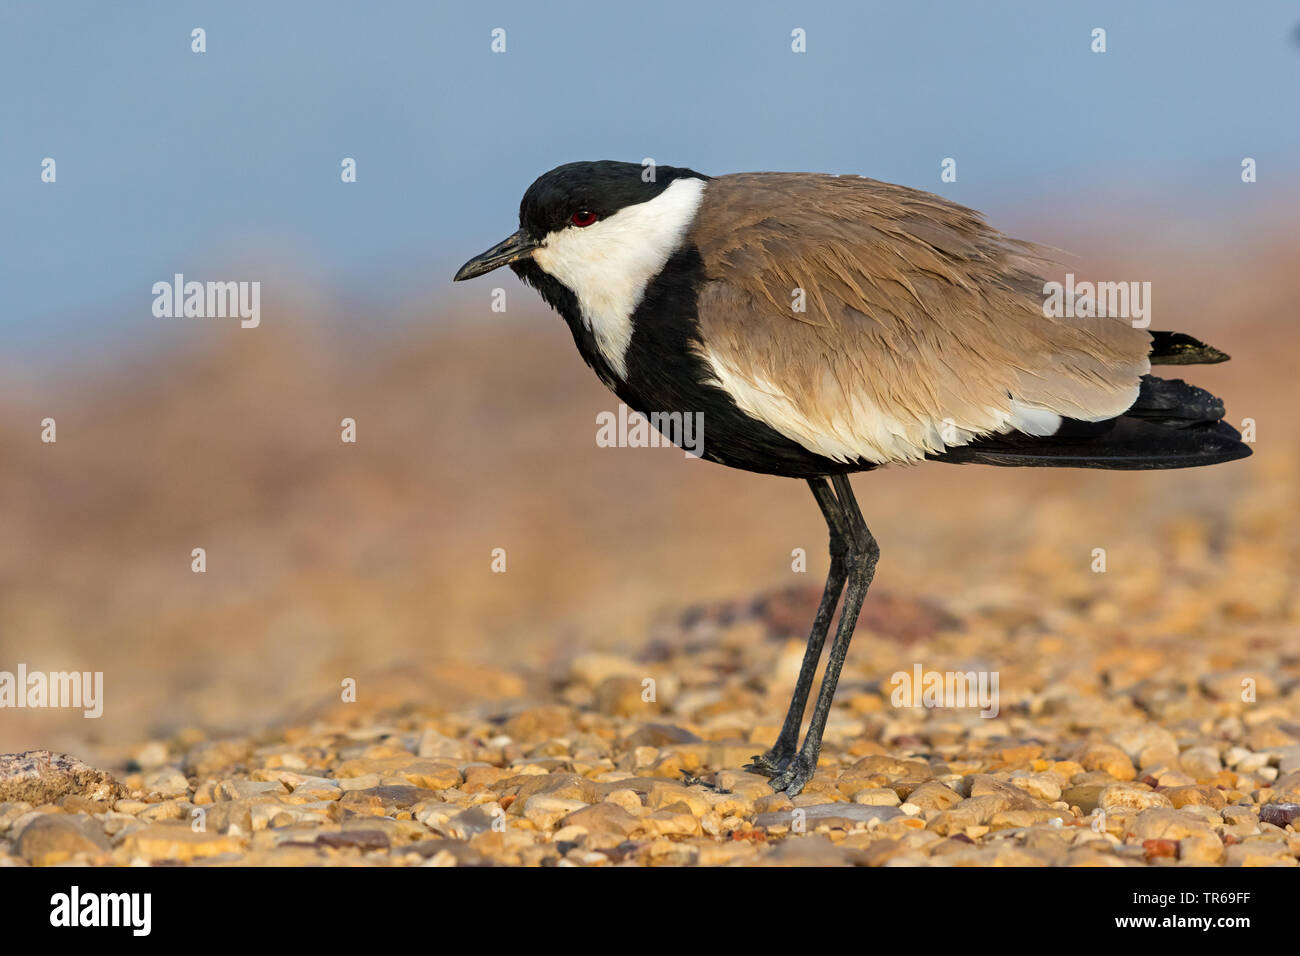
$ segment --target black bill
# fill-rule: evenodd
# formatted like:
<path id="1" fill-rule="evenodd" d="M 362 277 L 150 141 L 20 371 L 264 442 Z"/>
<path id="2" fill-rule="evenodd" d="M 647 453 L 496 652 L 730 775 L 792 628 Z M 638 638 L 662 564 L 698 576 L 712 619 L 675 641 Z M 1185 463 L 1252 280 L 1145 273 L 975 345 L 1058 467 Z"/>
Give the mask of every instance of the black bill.
<path id="1" fill-rule="evenodd" d="M 538 244 L 520 230 L 503 241 L 470 260 L 460 267 L 454 277 L 454 282 L 476 277 L 528 256 L 537 248 Z"/>

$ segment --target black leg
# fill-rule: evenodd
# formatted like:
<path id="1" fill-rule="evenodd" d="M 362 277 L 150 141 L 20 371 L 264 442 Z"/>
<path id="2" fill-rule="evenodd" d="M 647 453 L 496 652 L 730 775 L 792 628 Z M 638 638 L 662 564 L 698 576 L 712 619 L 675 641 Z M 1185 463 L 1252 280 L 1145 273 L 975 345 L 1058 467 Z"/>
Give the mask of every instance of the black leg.
<path id="1" fill-rule="evenodd" d="M 762 755 L 756 755 L 746 769 L 772 777 L 783 771 L 795 755 L 807 701 L 832 617 L 847 578 L 846 557 L 848 549 L 844 517 L 833 493 L 823 477 L 807 481 L 821 509 L 829 530 L 830 546 L 830 568 L 819 607 L 814 620 L 796 685 L 781 731 L 774 746 Z"/>
<path id="2" fill-rule="evenodd" d="M 798 754 L 771 782 L 776 791 L 784 790 L 789 796 L 797 795 L 814 774 L 821 748 L 822 738 L 841 671 L 863 602 L 873 578 L 879 555 L 878 545 L 865 524 L 846 476 L 834 476 L 833 481 L 841 512 L 845 519 L 848 542 L 847 569 L 847 583 L 842 611 L 808 732 Z"/>

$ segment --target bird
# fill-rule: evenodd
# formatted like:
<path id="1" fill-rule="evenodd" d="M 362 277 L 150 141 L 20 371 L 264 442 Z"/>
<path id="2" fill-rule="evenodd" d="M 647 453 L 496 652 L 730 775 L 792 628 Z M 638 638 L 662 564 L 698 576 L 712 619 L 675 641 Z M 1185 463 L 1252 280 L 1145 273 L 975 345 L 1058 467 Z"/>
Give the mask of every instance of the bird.
<path id="1" fill-rule="evenodd" d="M 1224 419 L 1224 403 L 1200 387 L 1151 375 L 1152 365 L 1214 364 L 1230 356 L 1185 333 L 1146 330 L 1093 304 L 1063 318 L 1044 307 L 1054 250 L 1008 236 L 987 224 L 982 214 L 935 194 L 855 175 L 773 172 L 706 175 L 689 168 L 602 160 L 563 164 L 535 179 L 520 201 L 518 231 L 461 266 L 453 280 L 467 280 L 507 266 L 565 319 L 581 357 L 621 402 L 644 415 L 696 414 L 704 423 L 701 458 L 737 469 L 805 481 L 829 531 L 829 570 L 790 704 L 776 742 L 745 769 L 767 775 L 774 790 L 795 797 L 814 775 L 841 668 L 880 555 L 848 479 L 884 466 L 929 462 L 1132 470 L 1202 466 L 1245 458 L 1252 450 Z M 809 698 L 837 605 L 840 612 L 807 732 L 798 742 Z"/>

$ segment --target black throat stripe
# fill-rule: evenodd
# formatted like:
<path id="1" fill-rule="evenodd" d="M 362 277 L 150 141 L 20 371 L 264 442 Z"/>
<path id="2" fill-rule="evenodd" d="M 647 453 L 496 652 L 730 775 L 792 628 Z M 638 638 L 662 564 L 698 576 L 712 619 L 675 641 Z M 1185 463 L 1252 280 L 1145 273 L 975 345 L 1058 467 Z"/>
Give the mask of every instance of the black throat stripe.
<path id="1" fill-rule="evenodd" d="M 510 266 L 524 281 L 533 286 L 567 322 L 581 356 L 626 406 L 647 416 L 653 413 L 703 414 L 703 458 L 722 464 L 755 472 L 792 477 L 812 477 L 866 470 L 875 466 L 867 461 L 842 463 L 811 452 L 740 409 L 727 391 L 710 382 L 713 373 L 691 345 L 698 340 L 697 296 L 706 278 L 700 254 L 694 246 L 687 246 L 675 253 L 649 285 L 631 318 L 633 331 L 626 355 L 626 380 L 619 377 L 600 353 L 591 331 L 584 324 L 574 292 L 529 260 Z"/>

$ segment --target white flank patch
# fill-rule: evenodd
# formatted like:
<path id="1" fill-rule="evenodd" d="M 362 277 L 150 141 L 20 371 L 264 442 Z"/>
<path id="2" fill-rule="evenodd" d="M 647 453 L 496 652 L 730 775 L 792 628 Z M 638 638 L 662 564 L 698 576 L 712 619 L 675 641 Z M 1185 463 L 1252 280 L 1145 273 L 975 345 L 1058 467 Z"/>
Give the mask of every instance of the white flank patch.
<path id="1" fill-rule="evenodd" d="M 568 287 L 577 298 L 584 322 L 593 334 L 601 355 L 621 379 L 627 379 L 626 354 L 633 332 L 631 316 L 643 298 L 647 286 L 677 250 L 700 205 L 706 183 L 698 178 L 677 179 L 654 199 L 626 207 L 586 228 L 572 226 L 550 233 L 531 257 L 538 266 Z"/>
<path id="2" fill-rule="evenodd" d="M 1033 436 L 1046 436 L 1054 434 L 1060 428 L 1062 420 L 1061 416 L 1047 409 L 1023 404 L 1014 398 L 1011 403 L 1011 411 L 1010 426 L 1026 435 Z"/>
<path id="3" fill-rule="evenodd" d="M 864 459 L 878 463 L 918 460 L 929 450 L 937 451 L 943 448 L 943 422 L 907 424 L 884 413 L 881 409 L 861 395 L 847 396 L 841 414 L 820 417 L 816 423 L 806 415 L 774 384 L 764 379 L 751 380 L 725 362 L 711 350 L 703 348 L 701 353 L 713 371 L 717 382 L 730 395 L 740 409 L 810 451 L 840 462 Z M 965 429 L 953 429 L 953 444 L 964 444 L 976 436 Z"/>
<path id="4" fill-rule="evenodd" d="M 711 368 L 718 385 L 730 395 L 740 409 L 810 451 L 841 462 L 863 459 L 880 464 L 921 460 L 929 453 L 940 453 L 947 447 L 963 446 L 983 434 L 942 420 L 907 421 L 888 414 L 862 394 L 846 395 L 837 414 L 821 415 L 814 422 L 779 387 L 764 379 L 750 379 L 704 346 L 699 352 Z M 999 433 L 1016 429 L 1030 435 L 1051 435 L 1061 426 L 1061 415 L 1012 400 L 1008 410 L 989 410 L 990 417 L 999 421 Z"/>

